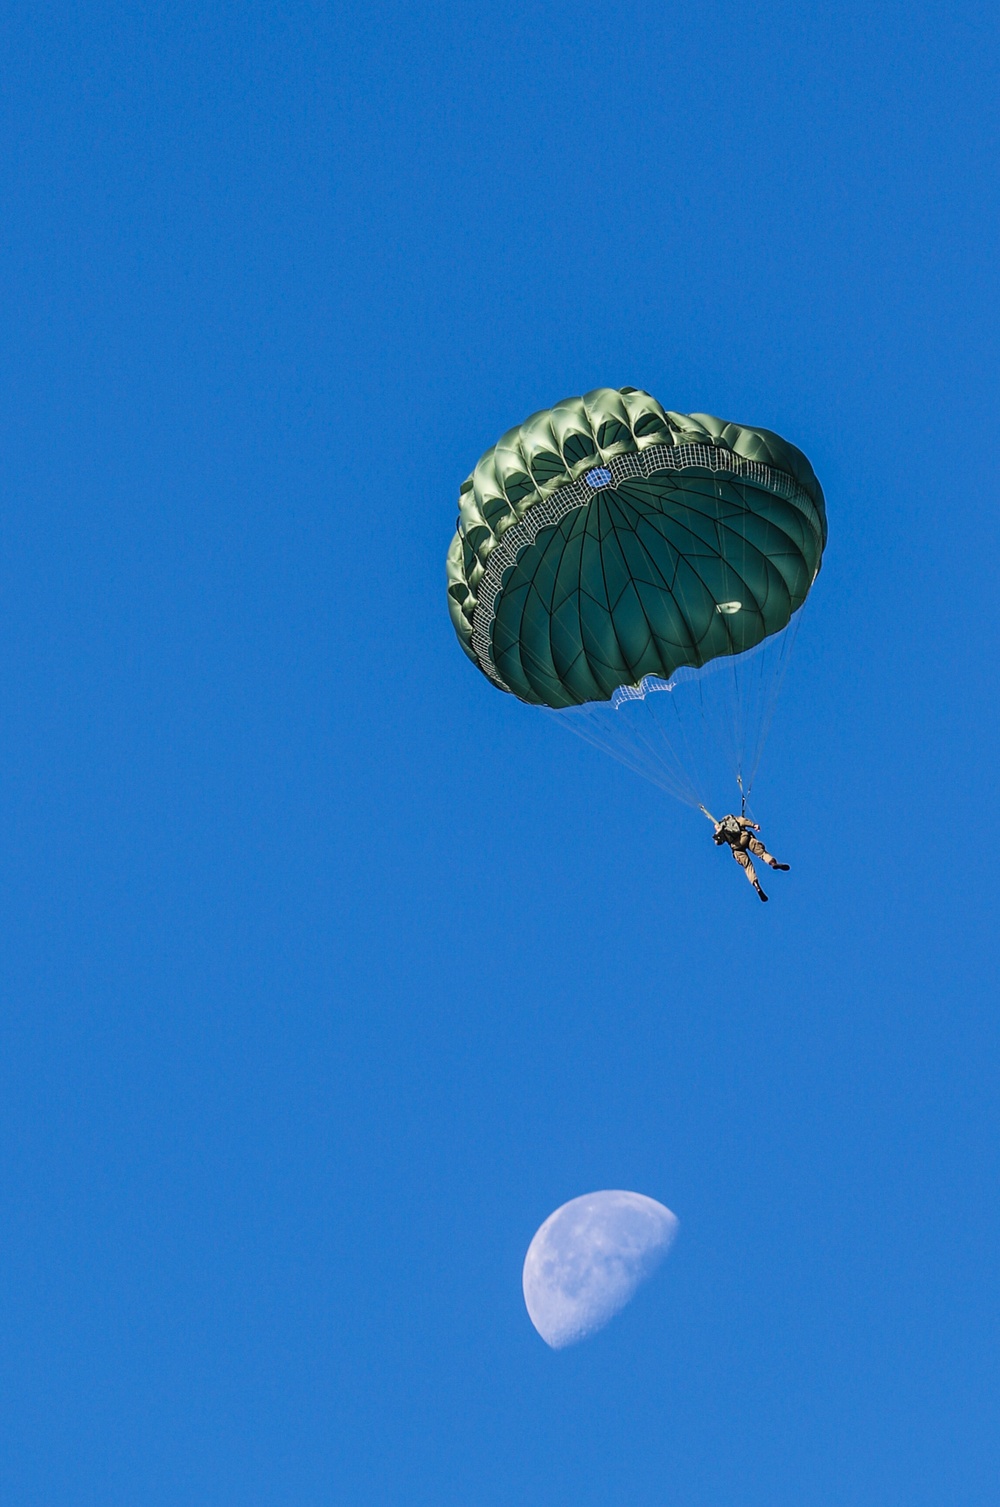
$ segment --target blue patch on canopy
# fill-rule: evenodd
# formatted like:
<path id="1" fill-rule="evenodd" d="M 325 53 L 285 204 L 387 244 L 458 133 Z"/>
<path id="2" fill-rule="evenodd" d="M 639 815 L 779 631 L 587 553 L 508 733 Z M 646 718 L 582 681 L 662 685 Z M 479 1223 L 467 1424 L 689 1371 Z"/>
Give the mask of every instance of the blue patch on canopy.
<path id="1" fill-rule="evenodd" d="M 605 467 L 594 467 L 585 474 L 585 480 L 588 486 L 595 490 L 608 486 L 612 480 L 611 471 Z"/>

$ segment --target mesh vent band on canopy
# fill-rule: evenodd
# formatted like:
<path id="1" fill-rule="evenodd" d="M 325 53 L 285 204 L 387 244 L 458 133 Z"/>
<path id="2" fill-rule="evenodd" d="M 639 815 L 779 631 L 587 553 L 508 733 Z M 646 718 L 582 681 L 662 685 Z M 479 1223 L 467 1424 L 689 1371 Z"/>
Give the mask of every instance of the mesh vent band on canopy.
<path id="1" fill-rule="evenodd" d="M 471 644 L 481 668 L 496 685 L 507 692 L 511 690 L 496 669 L 492 655 L 492 632 L 504 574 L 543 529 L 557 524 L 570 513 L 590 502 L 601 491 L 612 488 L 629 478 L 648 478 L 655 472 L 696 467 L 733 476 L 759 484 L 768 491 L 792 501 L 807 517 L 815 514 L 815 505 L 803 487 L 787 474 L 758 461 L 746 459 L 721 446 L 697 443 L 673 446 L 657 445 L 608 460 L 603 466 L 611 475 L 605 486 L 595 489 L 585 477 L 558 489 L 548 497 L 533 505 L 521 520 L 505 532 L 490 553 L 479 585 L 473 618 Z"/>

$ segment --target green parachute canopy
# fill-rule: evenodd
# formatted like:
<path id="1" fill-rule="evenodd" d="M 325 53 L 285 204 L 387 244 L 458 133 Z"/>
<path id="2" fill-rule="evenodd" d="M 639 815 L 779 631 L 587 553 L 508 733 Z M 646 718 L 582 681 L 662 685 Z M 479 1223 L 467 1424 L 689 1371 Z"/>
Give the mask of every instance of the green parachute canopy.
<path id="1" fill-rule="evenodd" d="M 557 709 L 609 701 L 618 689 L 726 657 L 740 657 L 787 628 L 819 572 L 827 534 L 825 497 L 809 462 L 799 450 L 768 430 L 665 410 L 644 390 L 601 388 L 534 415 L 487 451 L 460 490 L 458 526 L 447 557 L 448 595 L 453 624 L 464 651 L 495 685 L 527 702 Z"/>

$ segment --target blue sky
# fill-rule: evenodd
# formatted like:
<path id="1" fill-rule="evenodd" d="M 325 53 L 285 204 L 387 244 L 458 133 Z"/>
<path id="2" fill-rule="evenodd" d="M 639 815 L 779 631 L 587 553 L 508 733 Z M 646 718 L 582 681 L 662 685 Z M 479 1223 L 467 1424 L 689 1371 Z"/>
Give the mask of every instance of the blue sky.
<path id="1" fill-rule="evenodd" d="M 390 5 L 7 6 L 2 24 L 0 403 L 0 1496 L 14 1507 L 130 1504 L 737 1507 L 972 1507 L 997 1500 L 998 1179 L 996 554 L 998 21 L 991 5 L 871 6 Z M 442 580 L 458 485 L 485 446 L 531 411 L 599 384 L 645 386 L 666 405 L 774 427 L 807 452 L 826 488 L 832 530 L 754 798 L 774 849 L 793 864 L 762 908 L 695 815 L 487 685 L 453 642 Z M 520 1300 L 520 1265 L 531 1234 L 557 1203 L 599 1187 L 637 1188 L 675 1209 L 682 1229 L 665 1269 L 610 1329 L 558 1355 L 534 1335 Z"/>

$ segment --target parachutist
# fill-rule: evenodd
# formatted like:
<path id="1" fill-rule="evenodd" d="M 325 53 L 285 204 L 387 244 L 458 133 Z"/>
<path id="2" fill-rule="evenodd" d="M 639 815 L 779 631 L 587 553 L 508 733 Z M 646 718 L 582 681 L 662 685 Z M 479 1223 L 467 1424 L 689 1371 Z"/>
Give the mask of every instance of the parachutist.
<path id="1" fill-rule="evenodd" d="M 713 841 L 720 846 L 728 844 L 736 861 L 745 871 L 748 879 L 755 889 L 761 901 L 765 902 L 769 899 L 761 887 L 750 854 L 759 857 L 773 869 L 787 871 L 790 866 L 778 862 L 767 850 L 762 840 L 751 833 L 760 831 L 759 825 L 742 816 L 729 814 L 714 823 Z"/>

